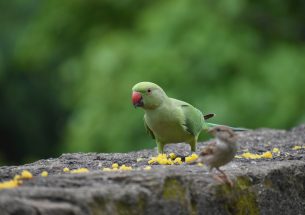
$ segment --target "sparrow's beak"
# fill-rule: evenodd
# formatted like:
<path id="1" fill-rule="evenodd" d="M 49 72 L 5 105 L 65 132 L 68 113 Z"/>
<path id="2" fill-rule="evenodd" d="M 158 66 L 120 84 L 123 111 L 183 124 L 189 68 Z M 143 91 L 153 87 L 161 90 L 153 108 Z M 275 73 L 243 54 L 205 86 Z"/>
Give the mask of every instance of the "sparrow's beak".
<path id="1" fill-rule="evenodd" d="M 144 106 L 143 99 L 141 93 L 137 92 L 133 92 L 132 95 L 132 102 L 135 108 L 136 107 L 142 107 Z"/>

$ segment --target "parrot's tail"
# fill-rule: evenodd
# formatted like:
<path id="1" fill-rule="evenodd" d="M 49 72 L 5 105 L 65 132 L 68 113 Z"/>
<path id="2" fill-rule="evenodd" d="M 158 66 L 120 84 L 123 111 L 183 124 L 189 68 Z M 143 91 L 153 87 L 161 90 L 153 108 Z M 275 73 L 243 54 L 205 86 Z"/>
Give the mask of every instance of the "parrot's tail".
<path id="1" fill-rule="evenodd" d="M 213 113 L 208 113 L 210 114 L 207 114 L 203 116 L 204 120 L 210 119 L 211 118 L 217 115 Z"/>
<path id="2" fill-rule="evenodd" d="M 232 129 L 233 131 L 237 132 L 248 131 L 249 129 L 237 127 L 234 127 L 226 126 Z M 225 126 L 223 125 L 211 123 L 205 123 L 207 124 L 207 128 L 211 128 L 217 126 Z"/>

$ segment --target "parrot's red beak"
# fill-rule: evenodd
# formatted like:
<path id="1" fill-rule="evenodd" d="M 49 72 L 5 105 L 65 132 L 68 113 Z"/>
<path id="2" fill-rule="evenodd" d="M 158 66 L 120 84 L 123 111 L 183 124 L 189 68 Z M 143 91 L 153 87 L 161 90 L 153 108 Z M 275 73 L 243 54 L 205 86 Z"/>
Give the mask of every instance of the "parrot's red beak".
<path id="1" fill-rule="evenodd" d="M 132 102 L 135 107 L 142 107 L 144 105 L 141 93 L 137 92 L 133 92 L 132 95 Z"/>

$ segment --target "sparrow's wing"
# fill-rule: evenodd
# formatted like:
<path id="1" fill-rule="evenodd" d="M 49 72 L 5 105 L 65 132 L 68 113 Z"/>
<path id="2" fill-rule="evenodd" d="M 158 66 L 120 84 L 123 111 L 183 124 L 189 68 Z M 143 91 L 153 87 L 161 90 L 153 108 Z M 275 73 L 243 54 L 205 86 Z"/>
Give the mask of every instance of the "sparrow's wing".
<path id="1" fill-rule="evenodd" d="M 205 147 L 204 147 L 200 154 L 200 156 L 205 156 L 214 154 L 215 149 L 216 145 L 216 141 L 214 141 L 210 143 Z"/>

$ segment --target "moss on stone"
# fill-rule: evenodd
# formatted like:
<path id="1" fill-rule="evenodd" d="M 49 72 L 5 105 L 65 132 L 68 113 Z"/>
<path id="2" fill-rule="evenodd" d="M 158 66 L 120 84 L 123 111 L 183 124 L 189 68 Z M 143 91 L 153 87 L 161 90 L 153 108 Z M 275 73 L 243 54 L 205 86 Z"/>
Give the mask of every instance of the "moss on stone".
<path id="1" fill-rule="evenodd" d="M 115 205 L 116 211 L 118 215 L 134 215 L 143 214 L 144 209 L 145 205 L 145 199 L 139 199 L 137 203 L 135 204 L 129 204 L 123 201 L 116 202 Z"/>
<path id="2" fill-rule="evenodd" d="M 90 213 L 93 215 L 111 214 L 124 215 L 134 215 L 143 214 L 144 212 L 145 205 L 146 201 L 145 197 L 144 197 L 140 195 L 138 198 L 137 202 L 132 203 L 130 202 L 125 201 L 124 199 L 113 201 L 109 199 L 109 200 L 102 198 L 95 197 L 93 203 L 90 208 Z"/>
<path id="3" fill-rule="evenodd" d="M 252 215 L 259 214 L 259 210 L 258 207 L 254 193 L 250 192 L 242 192 L 244 193 L 240 193 L 235 200 L 235 208 L 237 213 L 235 214 L 241 214 L 239 215 L 247 214 Z"/>
<path id="4" fill-rule="evenodd" d="M 133 210 L 134 208 L 130 205 L 122 201 L 117 202 L 115 204 L 115 208 L 118 215 L 123 215 L 136 214 L 132 212 L 134 211 Z"/>
<path id="5" fill-rule="evenodd" d="M 196 202 L 193 200 L 191 202 L 191 213 L 189 214 L 193 215 L 197 215 L 198 214 L 198 210 Z"/>
<path id="6" fill-rule="evenodd" d="M 186 190 L 182 183 L 178 180 L 175 178 L 169 178 L 165 180 L 163 187 L 163 191 L 162 196 L 164 200 L 172 200 L 176 201 L 181 202 L 185 201 L 186 197 Z"/>
<path id="7" fill-rule="evenodd" d="M 273 187 L 273 183 L 271 179 L 267 178 L 263 181 L 263 185 L 267 188 L 272 188 Z"/>
<path id="8" fill-rule="evenodd" d="M 235 182 L 235 187 L 240 190 L 244 190 L 249 188 L 252 184 L 249 178 L 244 176 L 240 176 L 239 178 L 238 176 Z"/>
<path id="9" fill-rule="evenodd" d="M 193 198 L 192 200 L 187 185 L 187 183 L 183 183 L 183 181 L 178 178 L 172 177 L 168 178 L 166 178 L 163 184 L 162 199 L 163 203 L 166 204 L 170 202 L 171 207 L 176 207 L 178 211 L 182 214 L 197 214 L 197 207 L 196 203 Z"/>
<path id="10" fill-rule="evenodd" d="M 224 199 L 225 205 L 226 210 L 231 214 L 244 215 L 242 214 L 254 215 L 259 214 L 259 210 L 255 194 L 250 188 L 252 184 L 249 178 L 247 177 L 238 177 L 235 182 L 234 186 L 232 187 L 231 187 L 227 185 L 223 185 L 219 186 L 219 189 L 217 193 L 217 196 Z"/>
<path id="11" fill-rule="evenodd" d="M 106 203 L 108 202 L 102 197 L 100 197 L 96 196 L 98 197 L 93 197 L 93 200 L 91 204 L 90 205 L 90 213 L 93 215 L 99 215 L 106 214 L 107 212 L 106 208 L 109 203 L 110 202 Z"/>

